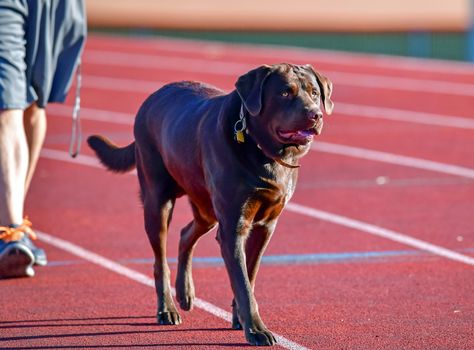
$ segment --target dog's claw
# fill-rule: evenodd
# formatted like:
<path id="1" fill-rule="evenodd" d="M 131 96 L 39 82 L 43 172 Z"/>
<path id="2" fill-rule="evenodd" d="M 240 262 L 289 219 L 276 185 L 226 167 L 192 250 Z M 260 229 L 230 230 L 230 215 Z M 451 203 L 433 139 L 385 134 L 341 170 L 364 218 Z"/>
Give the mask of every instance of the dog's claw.
<path id="1" fill-rule="evenodd" d="M 237 306 L 235 300 L 233 300 L 232 303 L 232 329 L 237 330 L 242 330 L 243 328 L 241 323 L 239 319 Z"/>
<path id="2" fill-rule="evenodd" d="M 239 320 L 234 318 L 233 317 L 232 324 L 232 329 L 237 330 L 241 330 L 243 329 L 241 324 Z"/>
<path id="3" fill-rule="evenodd" d="M 275 338 L 271 332 L 267 330 L 261 331 L 251 330 L 251 329 L 247 331 L 246 332 L 246 338 L 249 344 L 259 346 L 271 346 L 276 344 L 277 342 Z"/>
<path id="4" fill-rule="evenodd" d="M 158 312 L 157 319 L 158 324 L 161 325 L 177 325 L 182 323 L 181 317 L 178 312 L 169 312 L 166 311 L 162 312 Z"/>

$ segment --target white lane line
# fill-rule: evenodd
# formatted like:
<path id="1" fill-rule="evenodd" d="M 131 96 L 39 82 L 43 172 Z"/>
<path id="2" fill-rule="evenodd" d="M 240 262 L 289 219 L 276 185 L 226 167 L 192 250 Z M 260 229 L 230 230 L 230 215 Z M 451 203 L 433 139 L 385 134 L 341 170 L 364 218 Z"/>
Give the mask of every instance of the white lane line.
<path id="1" fill-rule="evenodd" d="M 379 107 L 338 102 L 335 112 L 338 116 L 340 114 L 349 116 L 382 119 L 405 122 L 430 125 L 466 129 L 474 129 L 474 119 L 455 116 L 413 111 L 391 108 Z"/>
<path id="2" fill-rule="evenodd" d="M 98 168 L 104 170 L 106 169 L 102 166 L 97 158 L 83 154 L 79 154 L 76 158 L 72 158 L 67 152 L 51 149 L 43 148 L 41 151 L 40 156 L 47 159 L 65 162 L 69 163 L 82 165 L 90 167 Z"/>
<path id="3" fill-rule="evenodd" d="M 456 252 L 412 237 L 408 235 L 397 232 L 357 220 L 331 213 L 315 209 L 291 202 L 287 204 L 286 208 L 291 211 L 297 213 L 350 228 L 384 238 L 428 252 L 432 254 L 444 257 L 451 260 L 474 266 L 474 258 Z"/>
<path id="4" fill-rule="evenodd" d="M 86 74 L 83 78 L 83 86 L 85 87 L 105 90 L 114 91 L 136 92 L 141 93 L 145 93 L 150 94 L 162 87 L 166 83 L 159 81 L 149 81 L 132 79 L 120 78 L 116 78 L 103 76 L 99 76 Z"/>
<path id="5" fill-rule="evenodd" d="M 412 237 L 408 235 L 400 233 L 374 225 L 339 215 L 324 211 L 319 210 L 301 205 L 290 201 L 286 206 L 287 210 L 297 213 L 354 229 L 413 247 L 417 249 L 455 261 L 474 266 L 474 258 L 453 251 Z M 76 163 L 66 152 L 44 149 L 41 154 L 42 157 L 70 163 Z M 77 159 L 77 163 L 84 165 L 95 167 L 101 167 L 99 163 L 94 157 L 88 156 L 83 156 Z"/>
<path id="6" fill-rule="evenodd" d="M 218 75 L 230 76 L 236 78 L 256 66 L 252 64 L 236 62 L 222 61 L 180 57 L 173 57 L 161 55 L 122 53 L 114 51 L 90 50 L 85 52 L 84 59 L 85 64 L 98 64 L 110 66 L 129 67 L 134 67 L 138 66 L 153 69 L 169 69 L 184 72 L 194 72 Z M 349 86 L 364 87 L 393 90 L 425 92 L 441 94 L 465 96 L 474 96 L 474 84 L 453 82 L 437 80 L 408 78 L 357 73 L 350 73 L 326 70 L 323 73 L 329 77 L 334 83 Z"/>
<path id="7" fill-rule="evenodd" d="M 474 179 L 474 169 L 455 165 L 417 158 L 400 155 L 384 152 L 361 148 L 343 145 L 317 141 L 311 147 L 312 150 L 333 154 L 381 162 L 409 167 L 441 173 Z"/>
<path id="8" fill-rule="evenodd" d="M 133 125 L 135 116 L 134 114 L 115 111 L 106 110 L 98 109 L 93 108 L 81 107 L 80 112 L 80 117 L 83 119 L 103 122 L 120 124 L 127 125 Z M 72 118 L 72 106 L 68 106 L 61 104 L 51 104 L 47 106 L 47 112 L 49 116 L 53 116 L 64 117 L 69 119 Z"/>
<path id="9" fill-rule="evenodd" d="M 240 63 L 236 62 L 220 61 L 209 59 L 189 58 L 181 56 L 171 56 L 152 54 L 154 55 L 98 50 L 86 50 L 84 53 L 84 64 L 94 64 L 124 67 L 137 67 L 155 69 L 159 70 L 168 69 L 179 71 L 192 72 L 196 72 L 238 77 L 238 75 L 243 74 L 256 66 L 249 63 Z"/>
<path id="10" fill-rule="evenodd" d="M 324 71 L 324 74 L 328 76 L 336 84 L 340 84 L 348 86 L 374 88 L 388 90 L 419 92 L 424 92 L 436 94 L 440 94 L 472 97 L 474 94 L 474 84 L 451 82 L 427 79 L 423 80 L 411 78 L 395 77 L 383 76 L 370 74 L 350 73 L 346 73 L 331 71 Z"/>
<path id="11" fill-rule="evenodd" d="M 46 233 L 40 231 L 36 231 L 39 239 L 57 248 L 111 271 L 144 285 L 154 288 L 155 284 L 153 279 L 143 274 L 104 257 L 70 242 Z M 230 323 L 232 320 L 232 314 L 200 298 L 196 298 L 194 303 L 195 307 L 199 308 L 221 319 Z M 287 349 L 298 350 L 306 350 L 307 348 L 292 341 L 278 334 L 274 334 L 279 346 Z M 175 295 L 175 289 L 172 288 L 173 295 Z"/>
<path id="12" fill-rule="evenodd" d="M 332 154 L 356 158 L 414 168 L 474 179 L 474 169 L 455 165 L 418 158 L 361 148 L 318 141 L 312 144 L 311 150 Z M 133 115 L 119 112 L 108 111 L 86 108 L 82 108 L 82 117 L 85 119 L 128 125 L 133 125 Z M 60 105 L 51 105 L 48 109 L 53 115 L 65 117 L 70 117 L 72 108 Z"/>

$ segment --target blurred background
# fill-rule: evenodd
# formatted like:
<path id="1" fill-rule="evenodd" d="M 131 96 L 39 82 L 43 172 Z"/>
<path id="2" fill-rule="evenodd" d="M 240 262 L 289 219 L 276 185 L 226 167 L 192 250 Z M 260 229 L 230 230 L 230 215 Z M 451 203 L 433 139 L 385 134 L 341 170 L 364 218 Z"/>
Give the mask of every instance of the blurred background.
<path id="1" fill-rule="evenodd" d="M 474 0 L 284 0 L 240 0 L 236 2 L 217 0 L 86 0 L 90 30 L 136 34 L 144 34 L 223 41 L 296 46 L 325 49 L 468 61 L 474 61 Z"/>

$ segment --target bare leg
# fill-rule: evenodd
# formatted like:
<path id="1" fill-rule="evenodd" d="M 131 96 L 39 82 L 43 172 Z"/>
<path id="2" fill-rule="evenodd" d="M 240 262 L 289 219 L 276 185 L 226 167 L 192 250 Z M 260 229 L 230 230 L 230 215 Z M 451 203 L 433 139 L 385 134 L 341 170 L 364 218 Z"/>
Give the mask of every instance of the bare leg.
<path id="1" fill-rule="evenodd" d="M 34 103 L 24 111 L 24 128 L 28 145 L 29 157 L 28 169 L 25 184 L 25 197 L 31 182 L 45 137 L 47 128 L 46 113 L 44 108 L 40 108 Z"/>
<path id="2" fill-rule="evenodd" d="M 0 225 L 19 224 L 23 221 L 23 209 L 25 193 L 25 184 L 28 165 L 28 148 L 23 123 L 23 110 L 1 110 L 0 113 Z"/>

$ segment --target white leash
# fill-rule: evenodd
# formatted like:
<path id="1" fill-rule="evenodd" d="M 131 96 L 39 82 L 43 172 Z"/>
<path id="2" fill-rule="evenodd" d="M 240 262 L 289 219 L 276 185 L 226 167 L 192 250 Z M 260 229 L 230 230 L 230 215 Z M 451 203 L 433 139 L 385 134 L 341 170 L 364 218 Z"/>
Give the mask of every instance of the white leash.
<path id="1" fill-rule="evenodd" d="M 72 116 L 72 128 L 70 145 L 69 149 L 69 153 L 71 157 L 75 158 L 79 153 L 81 148 L 82 136 L 82 132 L 80 120 L 80 93 L 82 81 L 81 68 L 81 62 L 79 62 L 76 73 L 76 86 L 75 99 Z"/>

